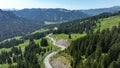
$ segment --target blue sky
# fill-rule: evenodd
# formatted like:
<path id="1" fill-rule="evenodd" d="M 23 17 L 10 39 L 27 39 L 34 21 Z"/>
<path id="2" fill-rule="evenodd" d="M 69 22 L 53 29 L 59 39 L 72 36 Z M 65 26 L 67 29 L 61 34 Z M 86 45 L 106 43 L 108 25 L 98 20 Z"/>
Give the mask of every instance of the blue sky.
<path id="1" fill-rule="evenodd" d="M 3 9 L 14 8 L 18 9 L 29 8 L 61 8 L 72 9 L 70 10 L 75 9 L 90 9 L 99 8 L 103 8 L 115 6 L 120 6 L 120 0 L 0 0 L 0 8 Z"/>

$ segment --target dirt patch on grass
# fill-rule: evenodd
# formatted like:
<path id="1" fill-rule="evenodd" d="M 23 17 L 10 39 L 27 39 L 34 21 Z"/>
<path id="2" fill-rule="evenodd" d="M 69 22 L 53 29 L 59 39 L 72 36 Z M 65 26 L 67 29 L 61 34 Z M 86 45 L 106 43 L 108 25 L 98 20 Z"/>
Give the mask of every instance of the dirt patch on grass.
<path id="1" fill-rule="evenodd" d="M 58 57 L 52 60 L 51 63 L 53 67 L 54 68 L 72 68 L 70 65 L 69 60 L 68 60 L 63 56 L 59 56 L 61 57 Z"/>
<path id="2" fill-rule="evenodd" d="M 69 45 L 69 41 L 64 39 L 57 39 L 56 42 L 56 44 L 58 44 L 62 46 L 68 47 Z"/>

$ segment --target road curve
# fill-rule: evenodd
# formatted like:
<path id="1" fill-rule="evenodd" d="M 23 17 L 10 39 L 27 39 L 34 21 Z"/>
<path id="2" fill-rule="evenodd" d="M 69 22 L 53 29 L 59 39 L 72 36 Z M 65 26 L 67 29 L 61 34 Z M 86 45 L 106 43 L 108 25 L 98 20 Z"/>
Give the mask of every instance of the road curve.
<path id="1" fill-rule="evenodd" d="M 44 60 L 45 68 L 53 68 L 51 64 L 50 63 L 50 58 L 54 55 L 58 53 L 58 51 L 55 51 L 51 53 L 46 56 Z M 57 44 L 56 45 L 56 40 L 54 38 L 50 37 L 52 34 L 48 34 L 50 35 L 47 35 L 47 39 L 48 37 L 53 43 L 55 45 L 61 48 L 61 51 L 65 49 L 67 47 Z"/>

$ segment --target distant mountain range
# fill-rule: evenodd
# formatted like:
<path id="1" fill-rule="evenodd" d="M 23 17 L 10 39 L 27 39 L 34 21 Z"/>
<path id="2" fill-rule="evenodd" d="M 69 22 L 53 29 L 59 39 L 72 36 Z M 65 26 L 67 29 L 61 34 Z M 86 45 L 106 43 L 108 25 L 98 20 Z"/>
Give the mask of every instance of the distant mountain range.
<path id="1" fill-rule="evenodd" d="M 36 21 L 37 22 L 44 23 L 45 21 L 52 22 L 59 22 L 70 21 L 78 19 L 82 19 L 87 17 L 100 14 L 106 12 L 110 12 L 111 13 L 115 12 L 120 11 L 120 6 L 113 6 L 115 7 L 105 8 L 94 9 L 84 10 L 70 10 L 58 8 L 56 9 L 42 9 L 38 8 L 28 9 L 17 10 L 13 10 L 13 11 L 17 16 L 32 20 Z"/>
<path id="2" fill-rule="evenodd" d="M 14 11 L 13 12 L 20 17 L 23 17 L 27 19 L 34 20 L 34 21 L 44 23 L 45 21 L 52 22 L 59 22 L 70 21 L 78 19 L 82 19 L 88 17 L 88 15 L 80 11 L 73 10 L 61 9 L 43 9 L 37 8 L 39 9 L 35 8 L 37 9 L 26 9 Z"/>
<path id="3" fill-rule="evenodd" d="M 26 34 L 40 28 L 41 25 L 37 23 L 36 23 L 33 21 L 25 19 L 21 17 L 16 16 L 13 12 L 8 11 L 4 11 L 0 10 L 0 41 L 1 41 L 8 38 L 20 35 Z"/>
<path id="4" fill-rule="evenodd" d="M 115 7 L 105 8 L 94 9 L 84 10 L 79 10 L 86 14 L 91 15 L 89 16 L 93 15 L 97 15 L 105 12 L 109 12 L 112 13 L 120 11 L 120 6 L 113 6 Z"/>

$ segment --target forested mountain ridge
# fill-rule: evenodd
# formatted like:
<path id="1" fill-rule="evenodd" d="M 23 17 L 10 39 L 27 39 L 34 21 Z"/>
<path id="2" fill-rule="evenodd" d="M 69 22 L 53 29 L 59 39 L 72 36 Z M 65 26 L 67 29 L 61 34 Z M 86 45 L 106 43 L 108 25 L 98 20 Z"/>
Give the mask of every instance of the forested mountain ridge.
<path id="1" fill-rule="evenodd" d="M 41 25 L 37 23 L 33 22 L 35 21 L 25 19 L 21 17 L 16 16 L 13 12 L 8 11 L 4 11 L 0 10 L 0 41 L 1 41 L 8 38 L 20 35 L 26 34 L 30 32 L 32 32 L 37 29 L 39 29 Z"/>
<path id="2" fill-rule="evenodd" d="M 112 6 L 114 7 L 106 8 L 101 8 L 95 9 L 81 10 L 69 10 L 60 8 L 52 9 L 41 9 L 39 8 L 27 9 L 18 10 L 14 11 L 16 10 L 12 11 L 18 16 L 23 17 L 27 19 L 34 20 L 38 22 L 43 23 L 46 21 L 51 22 L 59 22 L 70 21 L 78 19 L 82 19 L 88 17 L 100 14 L 106 12 L 110 13 L 114 13 L 120 11 L 120 6 Z"/>
<path id="3" fill-rule="evenodd" d="M 88 17 L 88 15 L 80 11 L 74 10 L 60 9 L 43 9 L 37 8 L 39 9 L 35 8 L 37 9 L 33 8 L 35 9 L 27 9 L 12 11 L 18 16 L 23 17 L 27 19 L 33 20 L 38 22 L 43 23 L 46 21 L 51 22 L 58 22 L 71 21 L 77 19 L 82 19 Z"/>
<path id="4" fill-rule="evenodd" d="M 104 13 L 94 16 L 86 18 L 81 20 L 76 20 L 68 22 L 70 23 L 67 22 L 62 24 L 58 26 L 58 29 L 53 32 L 55 33 L 59 33 L 57 34 L 62 33 L 68 34 L 71 33 L 81 33 L 79 34 L 85 33 L 89 34 L 94 32 L 96 30 L 100 28 L 102 30 L 105 28 L 111 28 L 113 26 L 118 25 L 119 21 L 120 23 L 119 17 L 120 19 L 120 12 L 115 12 L 117 13 Z M 111 21 L 113 22 L 110 22 Z"/>

